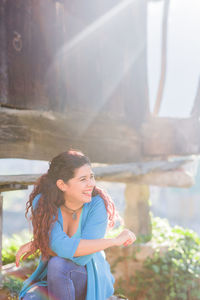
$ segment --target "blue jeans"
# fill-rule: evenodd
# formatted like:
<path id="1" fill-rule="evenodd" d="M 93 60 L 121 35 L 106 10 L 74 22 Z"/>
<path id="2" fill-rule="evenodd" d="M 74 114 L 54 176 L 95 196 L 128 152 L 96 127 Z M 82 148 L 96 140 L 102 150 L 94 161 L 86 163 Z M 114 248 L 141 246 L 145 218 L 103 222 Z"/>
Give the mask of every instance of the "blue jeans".
<path id="1" fill-rule="evenodd" d="M 76 264 L 69 260 L 55 256 L 50 259 L 48 263 L 47 279 L 48 285 L 48 293 L 47 288 L 43 287 L 39 287 L 31 289 L 25 296 L 23 299 L 26 300 L 44 300 L 48 299 L 55 300 L 85 300 L 86 296 L 87 288 L 87 271 L 85 266 L 80 266 Z"/>

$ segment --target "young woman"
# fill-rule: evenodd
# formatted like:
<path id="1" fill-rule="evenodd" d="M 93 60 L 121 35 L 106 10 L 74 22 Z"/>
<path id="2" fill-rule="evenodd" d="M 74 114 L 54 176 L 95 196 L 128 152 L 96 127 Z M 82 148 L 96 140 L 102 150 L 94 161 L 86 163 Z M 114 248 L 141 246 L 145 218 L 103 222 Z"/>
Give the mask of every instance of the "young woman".
<path id="1" fill-rule="evenodd" d="M 114 225 L 115 211 L 114 204 L 108 195 L 95 185 L 95 181 L 90 162 L 88 158 L 82 153 L 74 150 L 71 150 L 60 154 L 51 161 L 49 169 L 47 173 L 40 177 L 33 190 L 27 203 L 26 216 L 30 208 L 31 211 L 31 219 L 33 227 L 33 240 L 20 248 L 16 256 L 16 264 L 18 267 L 20 258 L 24 255 L 23 260 L 38 249 L 41 251 L 41 257 L 37 268 L 31 276 L 25 281 L 18 299 L 30 300 L 40 300 L 44 299 L 61 300 L 107 300 L 113 293 L 114 278 L 111 273 L 109 265 L 105 258 L 103 250 L 110 247 L 123 245 L 126 246 L 132 244 L 136 239 L 134 234 L 130 230 L 124 229 L 116 238 L 104 239 L 106 229 Z"/>

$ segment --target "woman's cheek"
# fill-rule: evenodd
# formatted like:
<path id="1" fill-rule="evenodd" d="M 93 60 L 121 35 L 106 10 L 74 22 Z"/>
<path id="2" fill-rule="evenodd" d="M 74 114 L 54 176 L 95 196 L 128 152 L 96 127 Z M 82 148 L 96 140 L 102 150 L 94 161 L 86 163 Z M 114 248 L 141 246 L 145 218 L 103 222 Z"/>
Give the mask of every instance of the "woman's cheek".
<path id="1" fill-rule="evenodd" d="M 85 187 L 87 186 L 87 182 L 85 181 L 82 182 L 82 187 L 86 188 Z"/>

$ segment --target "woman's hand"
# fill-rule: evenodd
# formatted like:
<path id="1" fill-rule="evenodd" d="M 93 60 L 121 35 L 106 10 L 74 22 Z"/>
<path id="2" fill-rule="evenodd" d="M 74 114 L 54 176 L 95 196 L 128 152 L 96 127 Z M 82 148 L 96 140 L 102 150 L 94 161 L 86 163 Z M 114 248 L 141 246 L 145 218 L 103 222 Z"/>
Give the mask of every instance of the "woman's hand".
<path id="1" fill-rule="evenodd" d="M 128 229 L 124 229 L 115 239 L 115 245 L 118 246 L 124 245 L 125 246 L 131 245 L 134 241 L 135 243 L 136 238 L 135 234 L 131 231 Z"/>
<path id="2" fill-rule="evenodd" d="M 16 255 L 16 266 L 19 267 L 19 263 L 21 258 L 24 260 L 35 252 L 35 250 L 33 246 L 33 242 L 31 242 L 33 241 L 29 242 L 21 246 L 18 251 Z"/>

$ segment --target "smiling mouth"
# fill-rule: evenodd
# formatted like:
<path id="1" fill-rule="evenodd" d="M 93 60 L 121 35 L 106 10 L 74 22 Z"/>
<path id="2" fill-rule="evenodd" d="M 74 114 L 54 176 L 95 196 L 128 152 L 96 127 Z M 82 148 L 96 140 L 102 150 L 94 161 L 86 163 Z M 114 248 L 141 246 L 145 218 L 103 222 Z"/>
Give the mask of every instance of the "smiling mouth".
<path id="1" fill-rule="evenodd" d="M 88 192 L 87 194 L 86 192 L 84 193 L 83 194 L 89 197 L 93 196 L 92 195 L 92 192 Z"/>

